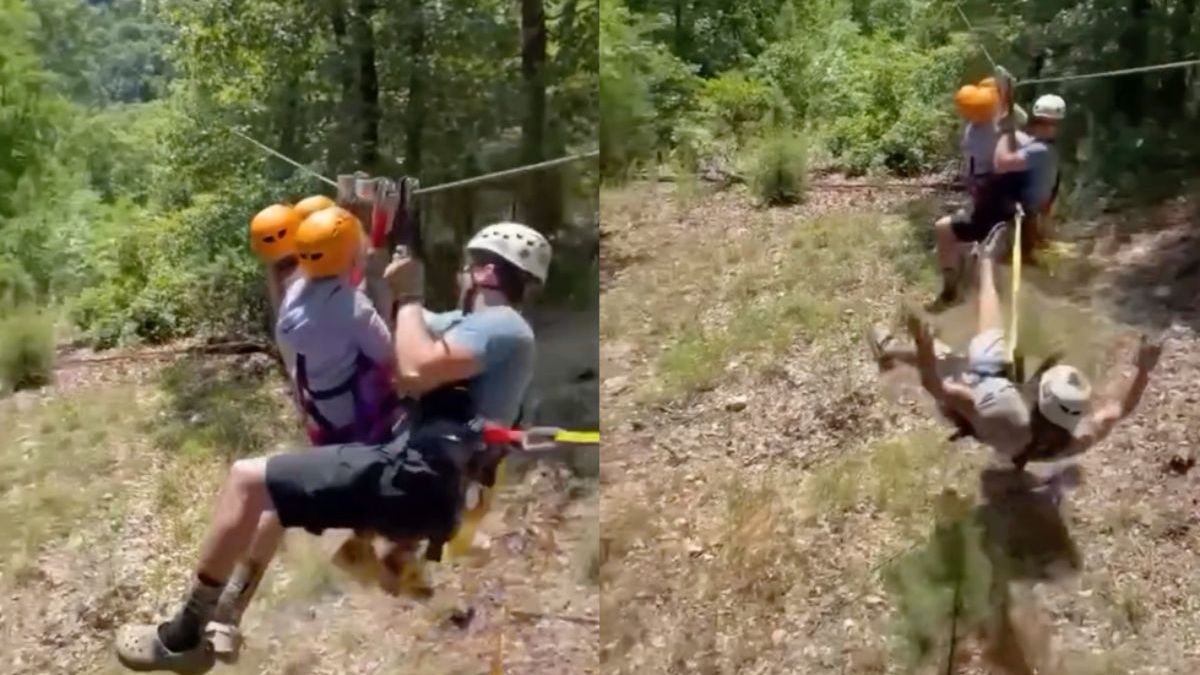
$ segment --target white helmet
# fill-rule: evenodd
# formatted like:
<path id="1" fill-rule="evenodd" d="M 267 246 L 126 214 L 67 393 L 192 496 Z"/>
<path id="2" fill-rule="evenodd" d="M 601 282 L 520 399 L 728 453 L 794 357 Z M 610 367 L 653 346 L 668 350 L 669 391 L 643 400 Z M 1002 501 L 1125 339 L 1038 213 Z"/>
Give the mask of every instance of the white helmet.
<path id="1" fill-rule="evenodd" d="M 1073 431 L 1082 418 L 1091 396 L 1091 386 L 1086 377 L 1076 368 L 1066 365 L 1056 365 L 1048 370 L 1041 376 L 1038 387 L 1038 408 L 1042 415 L 1056 425 L 1068 431 Z"/>
<path id="2" fill-rule="evenodd" d="M 1065 118 L 1065 111 L 1066 105 L 1064 100 L 1059 96 L 1052 94 L 1047 94 L 1040 97 L 1035 101 L 1032 112 L 1033 117 L 1059 121 Z"/>
<path id="3" fill-rule="evenodd" d="M 471 251 L 487 251 L 497 255 L 534 277 L 541 283 L 546 283 L 552 253 L 550 244 L 543 235 L 528 226 L 511 222 L 502 222 L 484 227 L 467 243 L 466 250 Z"/>

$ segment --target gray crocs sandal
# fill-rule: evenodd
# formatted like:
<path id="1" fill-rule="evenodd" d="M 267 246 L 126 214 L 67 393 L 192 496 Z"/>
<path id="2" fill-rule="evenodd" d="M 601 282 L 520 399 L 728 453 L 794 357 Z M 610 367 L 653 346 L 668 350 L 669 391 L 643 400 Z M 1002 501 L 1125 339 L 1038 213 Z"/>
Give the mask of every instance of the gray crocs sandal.
<path id="1" fill-rule="evenodd" d="M 886 350 L 895 338 L 892 332 L 881 325 L 877 324 L 869 328 L 866 333 L 866 339 L 869 347 L 874 358 L 877 362 L 883 362 L 886 358 Z"/>
<path id="2" fill-rule="evenodd" d="M 158 634 L 158 625 L 133 624 L 122 626 L 118 631 L 116 637 L 116 651 L 118 659 L 126 668 L 139 672 L 166 671 L 184 675 L 202 675 L 212 669 L 215 664 L 215 657 L 207 640 L 202 640 L 195 648 L 182 652 L 172 652 L 163 645 Z"/>

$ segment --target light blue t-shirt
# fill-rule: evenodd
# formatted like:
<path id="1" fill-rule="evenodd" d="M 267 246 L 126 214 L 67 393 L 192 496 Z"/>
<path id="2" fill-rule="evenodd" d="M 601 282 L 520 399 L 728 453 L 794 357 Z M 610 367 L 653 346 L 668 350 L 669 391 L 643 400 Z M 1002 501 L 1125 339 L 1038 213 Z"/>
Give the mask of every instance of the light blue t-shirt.
<path id="1" fill-rule="evenodd" d="M 355 415 L 365 410 L 372 411 L 390 392 L 386 375 L 394 358 L 390 331 L 365 294 L 340 278 L 310 279 L 302 277 L 289 285 L 281 303 L 276 329 L 276 338 L 286 359 L 293 382 L 297 379 L 297 354 L 304 354 L 308 388 L 313 391 L 329 390 L 344 384 L 357 374 L 362 356 L 378 367 L 379 376 L 371 379 L 371 386 L 360 388 L 365 397 L 356 413 L 352 395 L 348 394 L 313 402 L 319 411 L 334 427 L 343 427 L 355 421 Z"/>
<path id="2" fill-rule="evenodd" d="M 1019 153 L 1025 160 L 1028 174 L 1021 197 L 1023 205 L 1028 209 L 1039 210 L 1048 202 L 1052 194 L 1057 177 L 1057 157 L 1053 147 L 1041 140 L 1026 136 L 1020 139 L 1022 143 Z"/>
<path id="3" fill-rule="evenodd" d="M 509 306 L 496 306 L 465 314 L 458 310 L 441 313 L 425 312 L 426 325 L 435 337 L 440 337 L 453 346 L 467 350 L 473 354 L 481 369 L 480 373 L 470 381 L 469 390 L 478 414 L 487 420 L 507 425 L 515 422 L 524 395 L 532 379 L 535 354 L 535 338 L 532 328 L 519 312 Z"/>

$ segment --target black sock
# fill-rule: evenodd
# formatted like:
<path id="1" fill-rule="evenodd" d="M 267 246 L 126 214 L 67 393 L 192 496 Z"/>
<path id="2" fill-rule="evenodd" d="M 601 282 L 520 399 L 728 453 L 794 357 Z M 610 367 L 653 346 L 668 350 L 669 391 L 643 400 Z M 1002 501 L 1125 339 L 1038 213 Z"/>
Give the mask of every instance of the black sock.
<path id="1" fill-rule="evenodd" d="M 183 605 L 172 619 L 159 627 L 159 637 L 165 647 L 175 653 L 189 650 L 199 645 L 203 635 L 203 629 L 212 616 L 224 585 L 203 575 L 198 575 Z"/>
<path id="2" fill-rule="evenodd" d="M 943 288 L 941 294 L 943 298 L 953 298 L 956 293 L 957 280 L 958 276 L 958 268 L 947 268 L 942 270 L 943 276 Z"/>

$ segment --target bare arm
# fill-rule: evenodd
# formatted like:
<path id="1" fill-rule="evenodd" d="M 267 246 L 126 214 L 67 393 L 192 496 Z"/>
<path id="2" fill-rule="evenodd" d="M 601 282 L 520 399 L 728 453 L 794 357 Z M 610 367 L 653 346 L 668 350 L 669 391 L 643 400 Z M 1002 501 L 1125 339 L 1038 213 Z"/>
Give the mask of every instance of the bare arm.
<path id="1" fill-rule="evenodd" d="M 425 323 L 422 305 L 417 302 L 404 302 L 398 309 L 395 320 L 395 354 L 397 367 L 398 383 L 403 390 L 415 394 L 422 394 L 447 383 L 470 378 L 477 374 L 481 367 L 472 352 L 457 347 L 443 339 L 435 339 L 429 332 Z"/>
<path id="2" fill-rule="evenodd" d="M 1015 130 L 1011 125 L 1012 121 L 1011 115 L 1006 120 L 1009 124 L 998 140 L 994 154 L 993 161 L 994 170 L 999 173 L 1009 173 L 1027 169 L 1027 163 L 1025 157 L 1020 153 Z"/>
<path id="3" fill-rule="evenodd" d="M 1137 370 L 1134 376 L 1116 396 L 1097 408 L 1088 417 L 1086 428 L 1077 440 L 1082 449 L 1100 442 L 1109 435 L 1118 422 L 1132 414 L 1137 408 L 1148 385 L 1150 373 L 1156 365 L 1161 352 L 1162 345 L 1143 336 L 1135 363 Z"/>
<path id="4" fill-rule="evenodd" d="M 910 313 L 907 320 L 908 328 L 916 344 L 917 352 L 917 367 L 922 385 L 926 390 L 939 404 L 944 405 L 961 414 L 968 415 L 974 412 L 974 404 L 969 389 L 959 384 L 944 382 L 937 372 L 937 360 L 932 337 L 927 327 L 915 314 Z"/>

